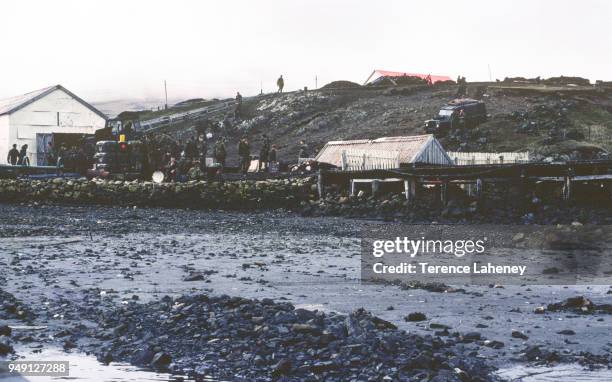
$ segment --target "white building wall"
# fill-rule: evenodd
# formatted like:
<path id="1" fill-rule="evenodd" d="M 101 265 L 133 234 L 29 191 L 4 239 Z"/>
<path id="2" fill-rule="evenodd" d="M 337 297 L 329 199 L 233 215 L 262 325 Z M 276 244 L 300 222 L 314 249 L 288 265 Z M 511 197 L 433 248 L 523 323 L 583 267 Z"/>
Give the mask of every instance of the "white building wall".
<path id="1" fill-rule="evenodd" d="M 100 116 L 62 90 L 57 89 L 42 98 L 16 111 L 9 116 L 8 147 L 0 152 L 8 153 L 8 148 L 16 143 L 20 149 L 23 144 L 28 144 L 28 156 L 32 165 L 37 164 L 36 134 L 49 133 L 67 133 L 92 134 L 105 126 L 105 119 Z"/>
<path id="2" fill-rule="evenodd" d="M 11 145 L 9 145 L 9 123 L 10 115 L 4 115 L 0 117 L 0 164 L 7 164 L 6 159 Z"/>

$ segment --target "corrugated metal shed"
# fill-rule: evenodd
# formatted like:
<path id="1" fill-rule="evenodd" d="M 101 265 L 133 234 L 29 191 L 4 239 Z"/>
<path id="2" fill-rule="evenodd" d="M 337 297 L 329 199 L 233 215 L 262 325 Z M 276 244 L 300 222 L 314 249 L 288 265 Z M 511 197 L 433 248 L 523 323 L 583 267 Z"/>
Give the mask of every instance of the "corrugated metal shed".
<path id="1" fill-rule="evenodd" d="M 375 152 L 387 152 L 399 154 L 399 163 L 404 164 L 419 163 L 437 165 L 452 165 L 453 162 L 441 145 L 433 135 L 420 135 L 416 136 L 385 137 L 372 140 L 366 140 L 330 141 L 324 146 L 315 159 L 319 162 L 331 164 L 338 167 L 342 167 L 342 156 L 343 152 L 358 152 L 362 153 Z"/>

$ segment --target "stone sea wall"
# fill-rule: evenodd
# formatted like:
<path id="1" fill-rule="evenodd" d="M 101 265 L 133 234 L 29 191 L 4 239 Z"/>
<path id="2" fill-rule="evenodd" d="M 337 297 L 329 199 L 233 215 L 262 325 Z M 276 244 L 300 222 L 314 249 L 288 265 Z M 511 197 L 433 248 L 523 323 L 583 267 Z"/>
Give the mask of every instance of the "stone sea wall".
<path id="1" fill-rule="evenodd" d="M 58 178 L 45 180 L 0 179 L 0 202 L 30 202 L 76 204 L 100 204 L 105 205 L 170 207 L 204 209 L 246 210 L 283 208 L 292 209 L 299 206 L 300 202 L 316 198 L 316 186 L 314 178 L 281 179 L 273 179 L 261 181 L 191 181 L 183 183 L 171 183 L 155 184 L 151 182 L 108 181 Z"/>

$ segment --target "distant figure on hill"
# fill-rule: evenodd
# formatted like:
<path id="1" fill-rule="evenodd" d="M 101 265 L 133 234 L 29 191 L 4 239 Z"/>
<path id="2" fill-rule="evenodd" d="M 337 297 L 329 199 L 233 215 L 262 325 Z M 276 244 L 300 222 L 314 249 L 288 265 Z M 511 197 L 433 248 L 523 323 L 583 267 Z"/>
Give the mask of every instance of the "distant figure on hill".
<path id="1" fill-rule="evenodd" d="M 241 116 L 242 106 L 242 102 L 243 98 L 239 91 L 237 94 L 235 98 L 236 102 L 236 104 L 234 112 L 234 117 L 236 118 L 240 118 Z"/>
<path id="2" fill-rule="evenodd" d="M 281 74 L 277 81 L 278 91 L 278 93 L 282 93 L 283 92 L 284 84 L 284 80 L 282 75 Z"/>

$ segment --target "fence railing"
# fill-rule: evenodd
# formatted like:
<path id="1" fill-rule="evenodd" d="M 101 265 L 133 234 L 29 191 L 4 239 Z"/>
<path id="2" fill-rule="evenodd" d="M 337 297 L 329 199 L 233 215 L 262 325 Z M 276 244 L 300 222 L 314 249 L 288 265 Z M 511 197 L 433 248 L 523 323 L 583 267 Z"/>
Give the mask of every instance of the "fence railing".
<path id="1" fill-rule="evenodd" d="M 493 164 L 503 164 L 522 163 L 529 162 L 529 152 L 501 152 L 497 153 L 485 152 L 446 152 L 453 161 L 455 165 L 470 165 Z"/>
<path id="2" fill-rule="evenodd" d="M 360 170 L 387 169 L 396 169 L 400 167 L 400 155 L 399 151 L 380 151 L 370 150 L 366 151 L 352 150 L 344 150 L 342 153 L 342 169 L 351 171 Z"/>

